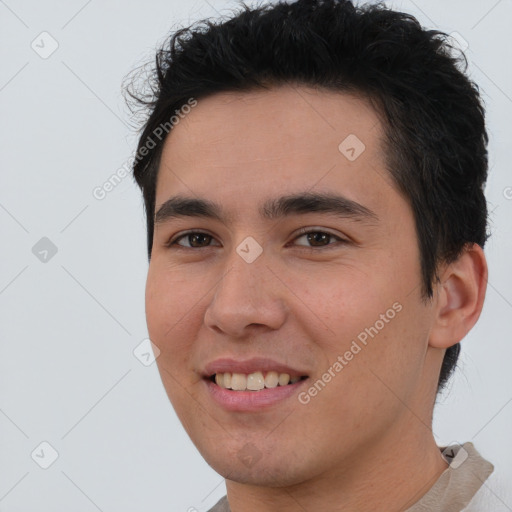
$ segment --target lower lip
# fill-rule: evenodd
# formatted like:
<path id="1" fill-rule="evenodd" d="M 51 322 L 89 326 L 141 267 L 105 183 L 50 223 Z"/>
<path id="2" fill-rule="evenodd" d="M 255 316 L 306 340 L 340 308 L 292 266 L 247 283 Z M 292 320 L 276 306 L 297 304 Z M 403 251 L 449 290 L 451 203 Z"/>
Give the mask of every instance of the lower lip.
<path id="1" fill-rule="evenodd" d="M 221 406 L 230 411 L 248 412 L 261 410 L 272 406 L 296 394 L 298 389 L 309 379 L 304 379 L 296 382 L 296 383 L 283 386 L 278 386 L 274 388 L 267 388 L 257 391 L 235 391 L 228 389 L 222 388 L 210 380 L 205 380 L 209 392 L 213 400 Z"/>

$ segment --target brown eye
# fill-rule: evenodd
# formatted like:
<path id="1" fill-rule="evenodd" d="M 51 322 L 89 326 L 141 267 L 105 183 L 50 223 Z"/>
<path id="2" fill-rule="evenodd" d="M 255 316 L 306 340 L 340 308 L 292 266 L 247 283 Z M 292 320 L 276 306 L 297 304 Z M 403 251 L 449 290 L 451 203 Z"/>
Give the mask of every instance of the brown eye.
<path id="1" fill-rule="evenodd" d="M 177 245 L 181 247 L 188 248 L 201 248 L 210 246 L 210 242 L 214 239 L 212 236 L 206 233 L 198 232 L 188 232 L 176 238 L 168 243 L 167 246 Z M 186 244 L 178 243 L 183 240 L 189 242 Z"/>
<path id="2" fill-rule="evenodd" d="M 335 235 L 328 232 L 317 230 L 301 230 L 301 235 L 295 239 L 298 240 L 304 238 L 308 244 L 297 244 L 300 245 L 305 245 L 310 248 L 321 247 L 325 247 L 336 244 L 331 242 L 333 238 L 338 242 L 345 243 L 346 241 Z"/>
<path id="3" fill-rule="evenodd" d="M 331 239 L 331 235 L 327 233 L 319 232 L 308 233 L 306 236 L 309 243 L 310 243 L 314 246 L 318 246 L 329 245 L 329 243 L 328 243 Z"/>

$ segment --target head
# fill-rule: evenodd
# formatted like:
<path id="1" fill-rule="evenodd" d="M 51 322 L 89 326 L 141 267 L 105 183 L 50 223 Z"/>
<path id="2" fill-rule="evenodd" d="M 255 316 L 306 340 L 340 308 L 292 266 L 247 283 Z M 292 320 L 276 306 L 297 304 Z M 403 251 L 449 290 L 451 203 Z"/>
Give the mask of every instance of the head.
<path id="1" fill-rule="evenodd" d="M 157 362 L 168 394 L 191 439 L 217 471 L 230 473 L 218 450 L 237 454 L 249 451 L 250 458 L 290 457 L 298 459 L 296 440 L 312 450 L 307 471 L 323 471 L 321 454 L 330 451 L 349 460 L 354 446 L 370 445 L 396 424 L 407 425 L 417 412 L 428 423 L 436 392 L 443 388 L 457 361 L 460 341 L 478 319 L 485 293 L 486 268 L 482 252 L 487 236 L 487 210 L 483 189 L 487 175 L 487 138 L 478 88 L 466 77 L 445 33 L 423 29 L 413 17 L 378 5 L 357 8 L 347 1 L 300 0 L 255 8 L 245 7 L 231 19 L 217 23 L 208 21 L 175 33 L 157 55 L 151 98 L 137 98 L 149 109 L 134 165 L 134 176 L 143 193 L 147 218 L 149 267 L 146 302 L 149 335 L 161 352 Z M 303 381 L 296 383 L 298 400 L 259 414 L 225 410 L 211 400 L 207 388 L 211 361 L 231 355 L 238 359 L 267 356 L 291 367 Z M 253 467 L 240 461 L 235 477 L 250 482 Z M 296 475 L 267 472 L 269 482 L 279 476 L 292 483 L 303 476 L 299 465 Z M 304 226 L 315 227 L 316 236 L 296 232 Z M 333 450 L 334 436 L 348 439 Z M 242 252 L 252 252 L 254 259 L 244 259 Z M 210 211 L 213 202 L 223 211 Z M 260 473 L 254 481 L 266 481 Z"/>

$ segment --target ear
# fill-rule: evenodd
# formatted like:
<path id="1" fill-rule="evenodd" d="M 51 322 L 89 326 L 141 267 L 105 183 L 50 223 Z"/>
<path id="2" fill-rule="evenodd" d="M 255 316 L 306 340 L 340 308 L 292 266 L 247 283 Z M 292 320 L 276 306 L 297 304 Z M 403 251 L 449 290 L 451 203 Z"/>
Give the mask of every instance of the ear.
<path id="1" fill-rule="evenodd" d="M 432 326 L 429 338 L 429 345 L 438 348 L 447 348 L 461 341 L 477 321 L 482 310 L 487 286 L 488 272 L 486 260 L 483 250 L 477 243 L 467 245 L 463 252 L 457 260 L 444 266 L 439 282 L 436 287 L 437 294 L 436 311 L 434 322 Z"/>

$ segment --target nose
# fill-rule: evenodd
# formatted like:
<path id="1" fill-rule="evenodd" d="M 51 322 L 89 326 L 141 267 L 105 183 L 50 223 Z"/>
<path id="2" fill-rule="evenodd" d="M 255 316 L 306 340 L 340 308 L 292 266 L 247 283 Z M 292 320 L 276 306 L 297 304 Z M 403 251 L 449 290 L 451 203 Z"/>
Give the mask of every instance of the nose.
<path id="1" fill-rule="evenodd" d="M 251 263 L 247 262 L 235 252 L 226 266 L 226 270 L 217 287 L 205 313 L 204 322 L 208 328 L 233 338 L 243 338 L 248 336 L 255 328 L 262 329 L 266 327 L 271 330 L 279 329 L 286 320 L 287 311 L 285 299 L 286 288 L 268 267 L 264 253 L 256 260 Z"/>

